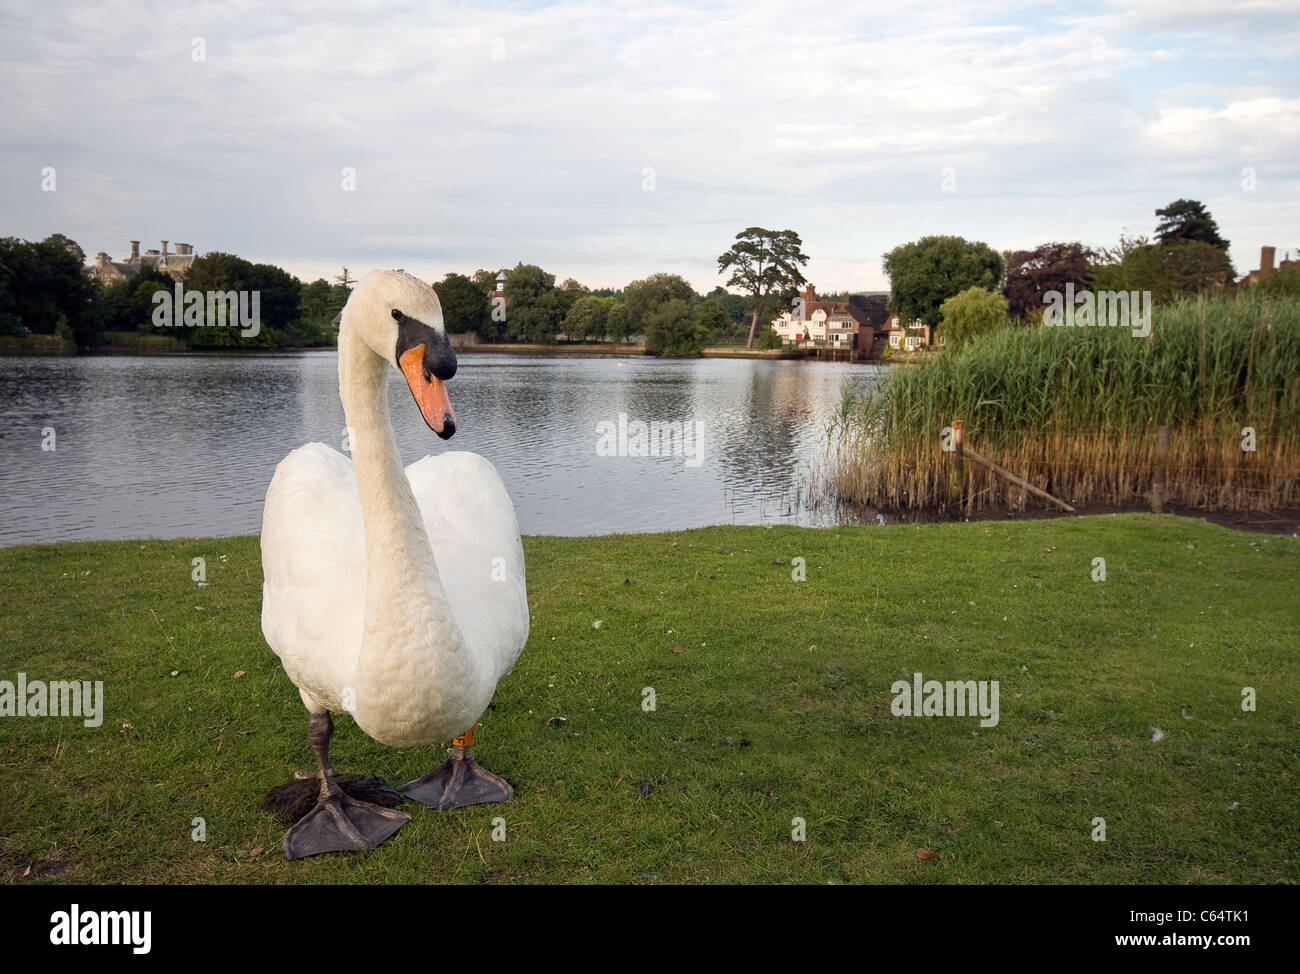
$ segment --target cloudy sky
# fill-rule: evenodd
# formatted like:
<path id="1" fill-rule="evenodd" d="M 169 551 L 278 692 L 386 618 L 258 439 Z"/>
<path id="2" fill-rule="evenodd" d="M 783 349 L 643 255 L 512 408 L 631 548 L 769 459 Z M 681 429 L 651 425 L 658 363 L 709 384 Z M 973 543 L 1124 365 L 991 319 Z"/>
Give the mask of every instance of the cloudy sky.
<path id="1" fill-rule="evenodd" d="M 747 225 L 795 229 L 811 259 L 805 274 L 822 290 L 885 288 L 881 253 L 927 233 L 953 233 L 1011 250 L 1058 238 L 1112 244 L 1123 229 L 1149 234 L 1155 208 L 1181 196 L 1204 200 L 1218 220 L 1239 274 L 1257 266 L 1260 244 L 1300 250 L 1300 20 L 1293 0 L 1154 0 L 1128 3 L 906 2 L 537 3 L 243 2 L 0 2 L 0 78 L 5 82 L 0 147 L 0 234 L 38 239 L 57 231 L 121 260 L 134 237 L 155 248 L 163 238 L 279 264 L 305 279 L 390 265 L 430 278 L 527 261 L 593 286 L 616 286 L 661 270 L 684 274 L 701 291 L 720 283 L 715 259 Z M 55 192 L 42 192 L 43 168 L 55 168 Z"/>

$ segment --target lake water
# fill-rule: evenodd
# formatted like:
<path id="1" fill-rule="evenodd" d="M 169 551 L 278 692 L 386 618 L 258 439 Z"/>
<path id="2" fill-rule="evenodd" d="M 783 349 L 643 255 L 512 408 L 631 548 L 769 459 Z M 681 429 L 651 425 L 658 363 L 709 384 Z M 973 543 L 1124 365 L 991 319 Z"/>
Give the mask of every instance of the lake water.
<path id="1" fill-rule="evenodd" d="M 442 442 L 426 427 L 396 369 L 390 376 L 390 405 L 404 463 L 452 448 L 482 453 L 501 471 L 525 534 L 580 535 L 668 530 L 716 524 L 831 523 L 844 516 L 831 509 L 812 510 L 795 499 L 822 450 L 827 421 L 839 405 L 842 386 L 876 384 L 884 374 L 880 366 L 791 361 L 542 356 L 466 353 L 448 389 L 459 420 L 454 439 Z M 278 460 L 303 442 L 320 441 L 342 450 L 344 418 L 338 395 L 336 353 L 324 351 L 277 355 L 0 358 L 0 490 L 6 512 L 0 522 L 0 545 L 64 540 L 236 535 L 259 532 L 265 491 Z M 630 423 L 684 423 L 703 432 L 702 453 L 689 456 L 608 456 L 610 445 L 618 450 L 620 414 Z M 42 449 L 48 427 L 54 430 L 53 451 Z M 637 427 L 629 424 L 628 444 L 635 450 Z"/>

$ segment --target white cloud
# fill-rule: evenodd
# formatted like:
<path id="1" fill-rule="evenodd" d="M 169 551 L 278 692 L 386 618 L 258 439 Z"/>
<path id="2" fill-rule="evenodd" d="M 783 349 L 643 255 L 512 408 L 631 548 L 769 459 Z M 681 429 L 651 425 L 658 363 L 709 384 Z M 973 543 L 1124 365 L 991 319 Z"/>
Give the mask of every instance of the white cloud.
<path id="1" fill-rule="evenodd" d="M 0 232 L 36 238 L 57 231 L 120 256 L 129 238 L 167 238 L 280 263 L 304 278 L 387 264 L 430 276 L 528 260 L 595 285 L 617 285 L 660 269 L 683 272 L 702 290 L 717 284 L 715 260 L 738 230 L 754 224 L 797 229 L 813 259 L 807 274 L 825 289 L 883 287 L 879 254 L 922 233 L 957 232 L 1007 249 L 1058 238 L 1110 243 L 1122 227 L 1147 232 L 1156 207 L 1182 195 L 1206 200 L 1232 241 L 1239 270 L 1296 221 L 1297 92 L 1286 58 L 1300 49 L 1300 33 L 1288 4 L 1249 2 L 1225 8 L 1199 0 L 1062 8 L 1032 3 L 913 3 L 857 12 L 839 3 L 602 4 L 409 6 L 376 2 L 143 6 L 115 1 L 44 5 L 34 12 L 11 13 L 0 46 L 0 80 L 23 95 L 6 100 L 0 166 Z M 58 193 L 39 192 L 39 171 L 48 164 L 59 168 Z M 1244 164 L 1258 168 L 1258 190 L 1243 194 L 1238 177 Z M 339 188 L 344 166 L 357 169 L 357 192 Z M 206 43 L 207 61 L 190 60 L 194 36 Z M 956 192 L 941 191 L 943 168 L 955 170 Z M 645 168 L 654 168 L 655 191 L 642 191 Z"/>

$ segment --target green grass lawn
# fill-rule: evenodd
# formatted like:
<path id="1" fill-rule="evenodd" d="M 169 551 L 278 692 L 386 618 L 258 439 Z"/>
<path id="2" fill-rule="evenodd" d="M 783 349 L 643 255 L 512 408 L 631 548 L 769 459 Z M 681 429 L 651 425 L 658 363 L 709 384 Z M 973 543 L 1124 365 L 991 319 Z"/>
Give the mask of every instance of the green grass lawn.
<path id="1" fill-rule="evenodd" d="M 512 803 L 443 812 L 405 803 L 414 819 L 377 851 L 286 863 L 279 846 L 287 827 L 259 806 L 266 789 L 313 765 L 299 696 L 259 633 L 261 569 L 257 538 L 68 544 L 0 549 L 0 678 L 104 680 L 105 720 L 95 729 L 74 718 L 0 718 L 0 875 L 4 882 L 541 882 L 1270 883 L 1300 880 L 1297 757 L 1300 722 L 1300 539 L 1243 533 L 1176 516 L 1128 515 L 1045 520 L 828 529 L 732 528 L 589 539 L 525 538 L 533 628 L 527 648 L 480 725 L 476 757 L 516 786 Z M 976 717 L 895 718 L 890 684 L 919 670 L 929 679 L 1000 680 L 1000 724 L 982 729 Z M 338 771 L 374 773 L 401 784 L 441 761 L 441 750 L 385 748 L 342 716 L 331 751 Z M 191 558 L 207 559 L 207 587 L 191 581 Z M 1107 580 L 1091 581 L 1092 558 L 1105 557 Z M 1257 711 L 1242 711 L 1242 687 L 1256 689 Z M 807 581 L 791 580 L 794 557 L 806 559 Z M 206 820 L 206 842 L 191 840 L 194 818 Z M 1106 841 L 1092 841 L 1093 818 L 1105 818 Z M 792 841 L 793 818 L 806 820 L 806 841 Z M 491 838 L 496 816 L 506 820 L 506 841 Z M 642 710 L 645 687 L 653 687 L 656 710 Z"/>

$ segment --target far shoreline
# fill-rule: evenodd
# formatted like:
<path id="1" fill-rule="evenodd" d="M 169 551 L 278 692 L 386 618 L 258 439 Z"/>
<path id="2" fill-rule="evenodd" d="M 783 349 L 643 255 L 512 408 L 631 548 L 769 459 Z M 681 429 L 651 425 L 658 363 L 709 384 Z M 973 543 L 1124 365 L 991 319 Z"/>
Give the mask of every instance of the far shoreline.
<path id="1" fill-rule="evenodd" d="M 552 355 L 666 358 L 744 359 L 782 361 L 822 361 L 864 365 L 904 364 L 887 358 L 850 359 L 819 359 L 814 350 L 797 348 L 759 349 L 725 346 L 706 347 L 696 356 L 657 356 L 646 351 L 644 346 L 618 343 L 586 344 L 481 343 L 458 341 L 462 336 L 452 334 L 452 345 L 457 353 L 491 353 L 526 356 Z M 152 357 L 190 355 L 261 355 L 290 353 L 337 352 L 338 345 L 304 346 L 284 346 L 276 348 L 217 347 L 176 347 L 103 345 L 80 349 L 71 342 L 42 342 L 29 345 L 0 344 L 0 357 L 60 357 L 135 356 Z"/>

